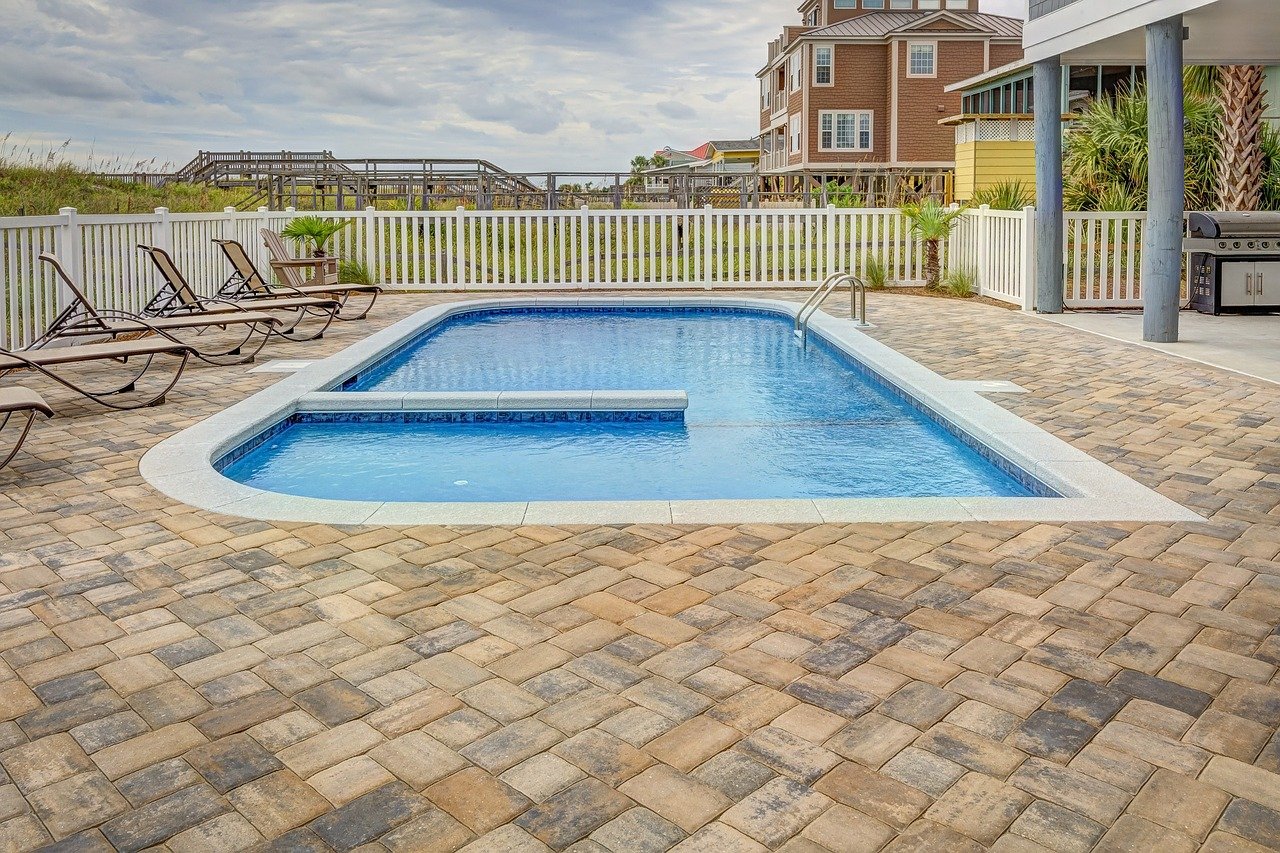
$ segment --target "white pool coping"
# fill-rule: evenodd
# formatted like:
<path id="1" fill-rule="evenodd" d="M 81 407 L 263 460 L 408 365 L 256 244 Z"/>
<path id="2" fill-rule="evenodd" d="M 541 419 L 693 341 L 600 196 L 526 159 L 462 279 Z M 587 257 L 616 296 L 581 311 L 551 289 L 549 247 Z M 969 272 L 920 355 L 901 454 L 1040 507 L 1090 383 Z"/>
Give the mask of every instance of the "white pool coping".
<path id="1" fill-rule="evenodd" d="M 854 323 L 819 312 L 812 317 L 810 330 L 919 402 L 950 426 L 1039 480 L 1063 497 L 884 498 L 776 500 L 701 500 L 589 502 L 424 503 L 332 500 L 293 496 L 256 489 L 223 477 L 213 466 L 222 456 L 284 419 L 332 400 L 334 388 L 449 317 L 478 310 L 547 307 L 714 307 L 762 310 L 794 317 L 800 306 L 792 302 L 738 297 L 581 297 L 475 299 L 428 307 L 326 359 L 314 363 L 253 396 L 159 443 L 141 459 L 140 473 L 156 490 L 196 508 L 257 520 L 355 525 L 477 525 L 674 523 L 703 524 L 759 522 L 792 523 L 1023 521 L 1183 522 L 1203 520 L 1201 516 L 1124 475 L 982 396 L 983 383 L 950 381 L 861 332 Z M 403 409 L 417 394 L 394 394 Z"/>

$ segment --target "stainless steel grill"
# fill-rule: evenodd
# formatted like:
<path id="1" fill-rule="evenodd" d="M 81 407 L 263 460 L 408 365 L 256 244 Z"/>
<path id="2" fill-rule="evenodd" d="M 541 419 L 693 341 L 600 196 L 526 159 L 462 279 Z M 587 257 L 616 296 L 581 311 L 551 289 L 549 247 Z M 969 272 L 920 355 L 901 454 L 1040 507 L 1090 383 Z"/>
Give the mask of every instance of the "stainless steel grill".
<path id="1" fill-rule="evenodd" d="M 1201 312 L 1215 315 L 1227 312 L 1262 312 L 1280 310 L 1280 213 L 1194 213 L 1190 215 L 1184 249 L 1191 254 L 1191 285 L 1192 307 Z"/>

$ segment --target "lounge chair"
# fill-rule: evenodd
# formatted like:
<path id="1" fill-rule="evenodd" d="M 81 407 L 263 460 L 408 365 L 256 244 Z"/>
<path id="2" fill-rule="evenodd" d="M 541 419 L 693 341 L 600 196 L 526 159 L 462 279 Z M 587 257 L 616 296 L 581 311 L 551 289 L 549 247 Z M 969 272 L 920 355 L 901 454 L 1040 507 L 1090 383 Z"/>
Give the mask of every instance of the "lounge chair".
<path id="1" fill-rule="evenodd" d="M 283 238 L 272 230 L 263 228 L 260 233 L 272 258 L 269 265 L 285 286 L 284 292 L 309 295 L 332 294 L 343 302 L 343 310 L 337 318 L 343 320 L 357 320 L 366 318 L 383 289 L 375 285 L 340 283 L 339 260 L 334 257 L 310 258 L 294 258 L 288 252 Z M 256 292 L 270 291 L 269 287 L 257 272 L 241 244 L 219 240 L 241 279 L 242 285 L 250 287 Z M 304 280 L 301 270 L 312 269 L 311 277 Z M 240 261 L 232 257 L 233 249 L 238 249 Z M 368 304 L 362 304 L 365 295 L 369 298 Z M 226 244 L 231 244 L 235 245 L 231 252 Z M 352 306 L 353 300 L 361 304 Z"/>
<path id="2" fill-rule="evenodd" d="M 37 392 L 20 386 L 0 388 L 0 433 L 4 430 L 14 416 L 25 416 L 25 422 L 18 432 L 17 438 L 10 451 L 0 461 L 0 469 L 6 467 L 17 455 L 29 433 L 37 416 L 42 414 L 46 417 L 53 417 L 54 412 Z"/>
<path id="3" fill-rule="evenodd" d="M 45 251 L 38 259 L 50 265 L 73 296 L 69 305 L 54 319 L 41 337 L 27 349 L 39 349 L 58 341 L 89 337 L 136 337 L 157 333 L 175 342 L 189 345 L 194 355 L 207 362 L 222 365 L 252 362 L 265 345 L 273 330 L 283 322 L 278 317 L 265 312 L 233 311 L 195 313 L 179 316 L 146 318 L 127 312 L 97 308 L 80 286 L 69 274 L 54 254 Z M 221 344 L 208 340 L 194 341 L 175 332 L 194 332 L 198 337 L 211 330 L 226 330 L 233 326 L 244 328 L 244 334 Z"/>
<path id="4" fill-rule="evenodd" d="M 160 335 L 158 331 L 152 336 L 136 340 L 118 340 L 74 346 L 51 347 L 43 349 L 11 351 L 0 349 L 0 375 L 25 369 L 35 371 L 75 392 L 109 408 L 120 410 L 131 410 L 163 403 L 167 394 L 176 384 L 194 350 L 189 346 Z M 61 375 L 60 368 L 68 366 L 112 362 L 127 366 L 130 359 L 144 359 L 141 369 L 132 370 L 129 379 L 121 384 L 101 390 L 94 389 Z M 173 376 L 162 390 L 141 401 L 122 403 L 107 398 L 135 391 L 137 382 L 146 375 L 159 354 L 180 358 L 180 362 Z"/>
<path id="5" fill-rule="evenodd" d="M 338 300 L 315 297 L 228 299 L 220 297 L 207 298 L 198 296 L 177 267 L 168 252 L 158 247 L 139 245 L 140 249 L 147 253 L 160 273 L 165 283 L 142 311 L 145 316 L 167 317 L 242 311 L 284 312 L 287 316 L 282 325 L 271 333 L 293 341 L 304 342 L 321 338 L 340 310 L 342 305 Z M 310 316 L 323 321 L 318 331 L 305 331 L 298 328 Z"/>

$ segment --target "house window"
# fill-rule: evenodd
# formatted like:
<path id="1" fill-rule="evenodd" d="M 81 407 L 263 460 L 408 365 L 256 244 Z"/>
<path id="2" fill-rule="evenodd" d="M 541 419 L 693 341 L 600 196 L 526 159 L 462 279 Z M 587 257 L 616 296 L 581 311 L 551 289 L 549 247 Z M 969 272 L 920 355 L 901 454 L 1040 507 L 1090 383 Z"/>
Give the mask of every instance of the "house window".
<path id="1" fill-rule="evenodd" d="M 790 125 L 790 134 L 791 140 L 790 151 L 793 155 L 801 152 L 801 122 L 799 116 L 792 116 L 789 121 Z"/>
<path id="2" fill-rule="evenodd" d="M 862 9 L 884 9 L 885 5 L 884 0 L 863 0 L 862 5 Z M 850 0 L 848 8 L 856 8 L 855 4 Z M 839 5 L 839 0 L 837 0 L 837 5 Z"/>
<path id="3" fill-rule="evenodd" d="M 834 4 L 834 8 L 841 9 L 854 9 L 858 8 L 858 0 L 835 0 Z M 866 3 L 869 4 L 873 0 L 865 0 Z M 864 5 L 864 8 L 872 8 L 868 5 Z"/>
<path id="4" fill-rule="evenodd" d="M 941 9 L 941 0 L 919 0 L 918 5 L 918 9 L 923 10 Z"/>
<path id="5" fill-rule="evenodd" d="M 761 79 L 761 111 L 768 111 L 770 106 L 769 89 L 768 77 Z"/>
<path id="6" fill-rule="evenodd" d="M 833 84 L 833 46 L 820 46 L 815 48 L 815 60 L 814 83 L 820 86 L 829 86 Z"/>
<path id="7" fill-rule="evenodd" d="M 926 43 L 914 42 L 908 44 L 908 77 L 936 77 L 936 58 L 937 44 L 932 42 Z"/>
<path id="8" fill-rule="evenodd" d="M 970 9 L 970 0 L 946 0 L 946 8 L 950 10 L 966 10 Z"/>
<path id="9" fill-rule="evenodd" d="M 799 91 L 802 86 L 802 60 L 799 50 L 790 56 L 788 60 L 789 90 L 792 92 Z"/>
<path id="10" fill-rule="evenodd" d="M 890 0 L 890 8 L 896 10 L 913 10 L 915 7 L 914 0 Z"/>
<path id="11" fill-rule="evenodd" d="M 869 111 L 845 112 L 820 112 L 820 149 L 830 151 L 871 151 L 873 147 L 873 113 Z"/>

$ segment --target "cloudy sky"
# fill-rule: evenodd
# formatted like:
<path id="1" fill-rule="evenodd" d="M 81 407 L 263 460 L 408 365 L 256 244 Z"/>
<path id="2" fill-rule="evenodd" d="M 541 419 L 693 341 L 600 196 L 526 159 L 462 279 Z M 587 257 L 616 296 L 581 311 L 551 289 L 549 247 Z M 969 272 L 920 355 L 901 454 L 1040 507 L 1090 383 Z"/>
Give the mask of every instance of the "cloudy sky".
<path id="1" fill-rule="evenodd" d="M 757 87 L 753 75 L 782 25 L 797 19 L 796 0 L 524 0 L 90 0 L 0 0 L 0 136 L 8 149 L 47 150 L 71 139 L 70 155 L 81 160 L 91 151 L 98 160 L 184 162 L 198 150 L 330 149 L 340 156 L 485 157 L 508 169 L 623 169 L 633 154 L 669 145 L 688 148 L 711 138 L 749 137 L 755 134 Z M 983 10 L 1021 16 L 1027 0 L 982 0 Z"/>

